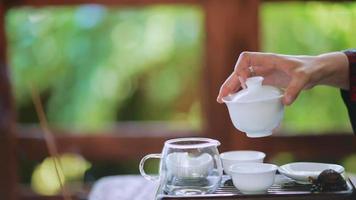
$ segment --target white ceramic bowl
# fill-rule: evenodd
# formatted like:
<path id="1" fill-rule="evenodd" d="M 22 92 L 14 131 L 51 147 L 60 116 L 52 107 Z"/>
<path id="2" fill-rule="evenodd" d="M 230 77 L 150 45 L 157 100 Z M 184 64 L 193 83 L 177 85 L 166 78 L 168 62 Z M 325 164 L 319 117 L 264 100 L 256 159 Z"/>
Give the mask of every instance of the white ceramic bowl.
<path id="1" fill-rule="evenodd" d="M 268 188 L 270 188 L 273 184 L 275 179 L 275 175 L 278 167 L 276 165 L 264 163 L 238 163 L 240 164 L 235 164 L 230 167 L 230 170 L 234 186 L 243 193 L 248 194 L 257 194 L 266 193 Z"/>
<path id="2" fill-rule="evenodd" d="M 168 173 L 172 174 L 178 178 L 191 178 L 206 177 L 214 167 L 213 160 L 212 156 L 210 154 L 204 153 L 198 156 L 192 156 L 187 153 L 189 152 L 177 152 L 169 154 L 168 155 L 166 161 L 167 169 Z"/>
<path id="3" fill-rule="evenodd" d="M 284 107 L 282 103 L 282 99 L 283 95 L 281 90 L 272 86 L 262 85 L 263 77 L 253 77 L 247 79 L 246 83 L 247 85 L 247 89 L 242 90 L 234 94 L 229 95 L 223 98 L 223 102 L 227 105 L 230 117 L 234 126 L 239 130 L 246 133 L 247 136 L 252 138 L 268 136 L 272 134 L 273 129 L 278 127 L 283 117 L 284 111 Z"/>
<path id="4" fill-rule="evenodd" d="M 233 151 L 225 152 L 221 154 L 220 155 L 221 161 L 222 159 L 223 168 L 226 174 L 230 175 L 229 169 L 233 164 L 242 163 L 262 163 L 266 155 L 265 154 L 265 153 L 258 151 L 242 150 L 238 150 L 240 151 Z"/>
<path id="5" fill-rule="evenodd" d="M 294 163 L 290 163 L 279 167 L 278 171 L 282 174 L 288 177 L 293 179 L 299 183 L 303 184 L 307 184 L 311 182 L 309 182 L 309 177 L 311 177 L 315 179 L 318 177 L 321 172 L 327 169 L 332 169 L 341 174 L 345 172 L 344 167 L 336 164 L 321 163 L 307 162 L 296 162 Z"/>
<path id="6" fill-rule="evenodd" d="M 225 97 L 225 102 L 228 108 L 229 114 L 234 126 L 239 130 L 245 132 L 247 136 L 252 138 L 263 137 L 268 136 L 272 134 L 273 129 L 277 128 L 281 121 L 283 117 L 284 112 L 284 108 L 281 99 L 283 97 L 256 102 L 246 102 L 240 103 L 236 102 L 232 103 L 229 100 L 230 96 Z"/>

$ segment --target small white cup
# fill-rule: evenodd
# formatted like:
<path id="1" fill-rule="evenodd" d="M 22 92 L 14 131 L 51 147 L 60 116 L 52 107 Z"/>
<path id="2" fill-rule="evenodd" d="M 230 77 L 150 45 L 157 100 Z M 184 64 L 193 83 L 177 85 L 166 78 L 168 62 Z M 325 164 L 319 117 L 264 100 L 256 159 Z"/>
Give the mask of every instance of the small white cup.
<path id="1" fill-rule="evenodd" d="M 240 164 L 235 164 L 230 167 L 230 171 L 232 178 L 234 186 L 244 194 L 259 194 L 266 193 L 268 188 L 269 188 L 273 185 L 275 178 L 275 174 L 278 168 L 276 165 L 264 163 L 238 163 Z"/>
<path id="2" fill-rule="evenodd" d="M 244 163 L 262 163 L 266 155 L 265 153 L 258 151 L 242 150 L 238 150 L 240 151 L 230 151 L 220 154 L 220 159 L 222 160 L 223 168 L 226 174 L 230 175 L 229 169 L 233 164 Z"/>

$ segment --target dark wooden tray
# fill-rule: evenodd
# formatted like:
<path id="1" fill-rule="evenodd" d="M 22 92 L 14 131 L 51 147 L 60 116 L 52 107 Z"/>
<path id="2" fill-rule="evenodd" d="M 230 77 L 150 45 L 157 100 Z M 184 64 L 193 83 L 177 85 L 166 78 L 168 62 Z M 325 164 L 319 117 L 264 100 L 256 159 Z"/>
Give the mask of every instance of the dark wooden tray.
<path id="1" fill-rule="evenodd" d="M 327 192 L 311 193 L 310 190 L 311 185 L 305 185 L 299 184 L 291 180 L 280 183 L 275 184 L 268 190 L 266 194 L 243 194 L 232 185 L 232 181 L 228 176 L 224 176 L 221 187 L 213 194 L 200 195 L 188 196 L 180 196 L 168 195 L 164 194 L 160 191 L 157 192 L 156 199 L 159 200 L 188 200 L 186 199 L 199 200 L 205 199 L 212 200 L 236 200 L 240 199 L 247 200 L 269 200 L 273 199 L 280 200 L 342 200 L 356 200 L 356 191 L 355 187 L 352 182 L 348 179 L 347 181 L 348 189 L 344 191 L 332 192 Z M 284 175 L 277 175 L 279 178 Z"/>

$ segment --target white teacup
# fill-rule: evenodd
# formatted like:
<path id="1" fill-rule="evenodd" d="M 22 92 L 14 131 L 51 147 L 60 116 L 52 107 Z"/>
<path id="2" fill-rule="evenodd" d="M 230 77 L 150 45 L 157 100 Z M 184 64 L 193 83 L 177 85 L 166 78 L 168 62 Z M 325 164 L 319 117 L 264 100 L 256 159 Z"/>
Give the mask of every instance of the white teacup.
<path id="1" fill-rule="evenodd" d="M 246 81 L 247 89 L 242 90 L 237 93 L 224 97 L 223 100 L 226 104 L 228 108 L 229 114 L 234 126 L 238 129 L 246 133 L 248 137 L 261 137 L 268 136 L 272 134 L 272 130 L 276 128 L 280 123 L 283 117 L 284 111 L 284 107 L 282 103 L 282 99 L 283 95 L 281 90 L 277 88 L 270 86 L 262 85 L 263 77 L 258 76 L 249 78 Z"/>
<path id="2" fill-rule="evenodd" d="M 265 153 L 258 151 L 238 150 L 240 151 L 231 151 L 220 154 L 220 159 L 222 160 L 223 168 L 226 174 L 231 175 L 229 169 L 233 164 L 244 163 L 262 163 L 266 155 Z"/>
<path id="3" fill-rule="evenodd" d="M 264 163 L 238 163 L 240 164 L 235 164 L 230 167 L 230 170 L 234 186 L 243 193 L 248 194 L 255 194 L 266 193 L 268 188 L 270 188 L 273 184 L 275 179 L 275 175 L 278 168 L 276 165 Z"/>

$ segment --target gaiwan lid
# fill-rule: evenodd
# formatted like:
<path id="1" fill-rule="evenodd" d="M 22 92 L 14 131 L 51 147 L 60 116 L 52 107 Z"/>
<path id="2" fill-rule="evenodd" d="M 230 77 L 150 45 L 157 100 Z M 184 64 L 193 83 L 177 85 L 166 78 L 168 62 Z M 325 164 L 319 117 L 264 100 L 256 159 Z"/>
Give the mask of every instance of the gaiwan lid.
<path id="1" fill-rule="evenodd" d="M 256 102 L 274 99 L 279 98 L 283 96 L 282 91 L 278 88 L 272 86 L 266 85 L 262 85 L 264 78 L 260 76 L 254 76 L 256 77 L 247 78 L 246 82 L 247 88 L 242 90 L 237 93 L 231 95 L 224 99 L 225 102 L 229 102 L 244 103 Z"/>

